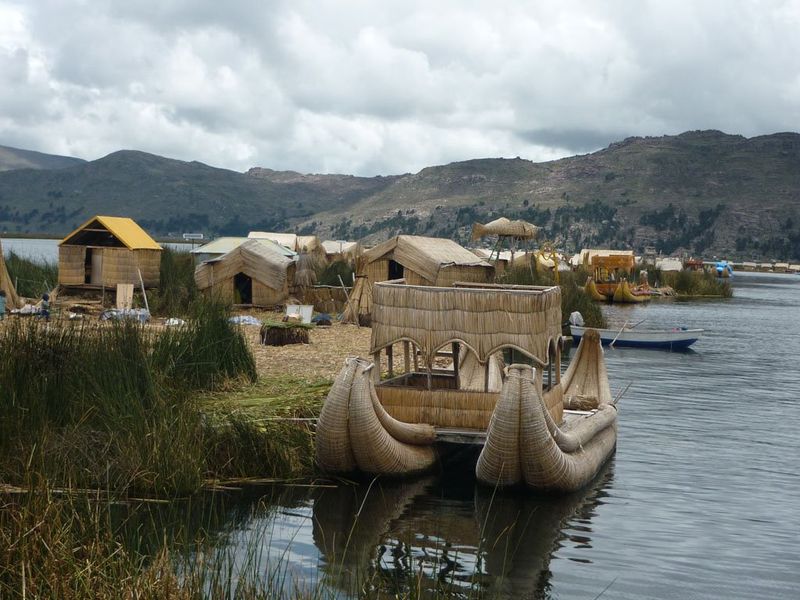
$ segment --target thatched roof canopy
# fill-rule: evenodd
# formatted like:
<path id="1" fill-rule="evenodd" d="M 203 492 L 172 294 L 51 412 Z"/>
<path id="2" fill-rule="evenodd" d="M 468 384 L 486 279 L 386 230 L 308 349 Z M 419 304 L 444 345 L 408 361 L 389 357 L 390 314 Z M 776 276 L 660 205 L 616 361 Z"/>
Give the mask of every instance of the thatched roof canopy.
<path id="1" fill-rule="evenodd" d="M 432 282 L 436 281 L 440 269 L 452 266 L 473 266 L 491 269 L 492 266 L 455 242 L 448 239 L 406 235 L 399 235 L 365 252 L 363 256 L 366 263 L 388 257 L 419 274 L 426 279 Z"/>
<path id="2" fill-rule="evenodd" d="M 125 217 L 95 216 L 88 220 L 62 240 L 59 245 L 71 245 L 121 247 L 125 247 L 131 250 L 162 250 L 161 246 L 151 237 L 132 219 Z"/>
<path id="3" fill-rule="evenodd" d="M 509 236 L 521 239 L 532 239 L 536 237 L 539 227 L 523 220 L 511 220 L 505 217 L 501 217 L 486 224 L 474 223 L 472 231 L 472 239 L 476 240 L 488 235 Z"/>
<path id="4" fill-rule="evenodd" d="M 511 286 L 484 284 L 458 284 L 452 288 L 404 285 L 394 282 L 375 283 L 373 294 L 371 354 L 401 340 L 409 340 L 419 347 L 430 366 L 436 351 L 450 342 L 457 341 L 472 349 L 481 364 L 485 364 L 492 354 L 504 347 L 515 348 L 543 365 L 549 363 L 548 350 L 552 342 L 559 339 L 561 332 L 561 295 L 559 287 Z"/>
<path id="5" fill-rule="evenodd" d="M 288 267 L 294 263 L 279 250 L 261 240 L 251 239 L 221 257 L 210 260 L 198 265 L 195 271 L 195 280 L 199 289 L 206 289 L 218 282 L 234 277 L 239 273 L 243 273 L 269 288 L 280 291 L 286 283 Z"/>

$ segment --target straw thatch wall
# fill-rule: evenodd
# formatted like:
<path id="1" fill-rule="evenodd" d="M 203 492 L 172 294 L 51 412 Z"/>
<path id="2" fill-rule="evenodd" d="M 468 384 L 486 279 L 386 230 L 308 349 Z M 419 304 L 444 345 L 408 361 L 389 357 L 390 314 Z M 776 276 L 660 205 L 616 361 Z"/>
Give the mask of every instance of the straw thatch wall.
<path id="1" fill-rule="evenodd" d="M 430 390 L 408 387 L 388 385 L 384 383 L 375 387 L 378 397 L 388 413 L 396 419 L 410 423 L 428 423 L 437 427 L 460 428 L 486 430 L 500 395 L 498 392 L 489 392 L 451 389 L 434 389 Z M 543 394 L 544 402 L 551 416 L 556 423 L 561 423 L 563 412 L 563 395 L 561 386 L 557 386 Z"/>
<path id="2" fill-rule="evenodd" d="M 130 249 L 122 247 L 103 247 L 60 245 L 59 250 L 59 283 L 63 285 L 84 285 L 86 281 L 86 268 L 85 261 L 87 249 L 90 249 L 101 272 L 93 274 L 92 284 L 113 287 L 120 283 L 140 285 L 139 270 L 146 287 L 158 287 L 160 278 L 160 266 L 161 250 L 149 249 Z"/>
<path id="3" fill-rule="evenodd" d="M 548 350 L 551 341 L 560 339 L 561 332 L 560 287 L 540 288 L 524 286 L 493 286 L 445 288 L 401 285 L 386 282 L 375 284 L 373 292 L 371 353 L 376 353 L 386 346 L 402 340 L 409 340 L 420 348 L 426 364 L 430 367 L 436 351 L 450 342 L 458 341 L 469 347 L 477 356 L 480 363 L 485 364 L 490 355 L 505 347 L 515 348 L 544 365 L 549 363 Z"/>
<path id="4" fill-rule="evenodd" d="M 58 271 L 59 283 L 63 285 L 84 285 L 86 276 L 85 262 L 86 246 L 59 246 L 59 269 Z"/>
<path id="5" fill-rule="evenodd" d="M 295 262 L 270 247 L 255 240 L 250 240 L 219 258 L 198 265 L 195 270 L 195 279 L 198 289 L 214 296 L 224 301 L 231 302 L 235 300 L 235 278 L 240 272 L 252 279 L 252 304 L 259 306 L 272 306 L 284 303 L 288 298 L 290 291 L 290 283 L 294 277 Z"/>
<path id="6" fill-rule="evenodd" d="M 303 289 L 299 296 L 304 304 L 314 305 L 314 311 L 332 314 L 340 313 L 345 310 L 347 302 L 347 295 L 344 289 L 339 286 L 315 286 Z"/>

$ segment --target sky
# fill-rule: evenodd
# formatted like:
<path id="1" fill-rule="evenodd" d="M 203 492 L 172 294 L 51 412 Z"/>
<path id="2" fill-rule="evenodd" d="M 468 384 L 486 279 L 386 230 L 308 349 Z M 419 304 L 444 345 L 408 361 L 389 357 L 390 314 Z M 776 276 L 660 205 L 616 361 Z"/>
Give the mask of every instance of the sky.
<path id="1" fill-rule="evenodd" d="M 473 158 L 514 157 L 542 161 L 594 151 L 626 137 L 671 135 L 694 129 L 716 129 L 749 137 L 800 128 L 800 0 L 497 0 L 377 1 L 276 0 L 0 0 L 0 144 L 92 160 L 121 149 L 134 149 L 241 171 L 256 166 L 310 173 L 343 173 L 368 176 L 416 172 L 425 167 Z"/>

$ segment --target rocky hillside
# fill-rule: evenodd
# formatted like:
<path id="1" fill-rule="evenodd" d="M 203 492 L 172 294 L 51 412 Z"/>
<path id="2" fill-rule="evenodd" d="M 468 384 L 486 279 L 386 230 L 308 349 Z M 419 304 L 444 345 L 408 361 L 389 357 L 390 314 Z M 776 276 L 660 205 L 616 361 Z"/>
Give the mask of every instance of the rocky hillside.
<path id="1" fill-rule="evenodd" d="M 782 133 L 752 138 L 700 130 L 672 136 L 625 139 L 595 153 L 542 163 L 516 159 L 480 159 L 427 168 L 415 174 L 368 178 L 339 175 L 308 175 L 257 168 L 241 173 L 124 150 L 92 162 L 57 170 L 19 170 L 0 173 L 0 230 L 62 233 L 94 213 L 131 215 L 156 235 L 200 230 L 209 235 L 240 234 L 252 229 L 291 229 L 336 239 L 355 238 L 376 241 L 400 232 L 447 236 L 466 241 L 471 223 L 501 216 L 527 219 L 543 227 L 545 237 L 568 249 L 599 245 L 642 249 L 650 244 L 667 253 L 683 251 L 705 255 L 800 259 L 800 133 Z"/>

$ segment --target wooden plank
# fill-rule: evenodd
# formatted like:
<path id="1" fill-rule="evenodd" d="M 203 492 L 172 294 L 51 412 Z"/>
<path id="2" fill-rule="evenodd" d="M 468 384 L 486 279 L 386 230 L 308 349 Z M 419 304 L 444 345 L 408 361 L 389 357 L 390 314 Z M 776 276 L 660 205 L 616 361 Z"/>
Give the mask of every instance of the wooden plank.
<path id="1" fill-rule="evenodd" d="M 116 287 L 116 308 L 120 310 L 126 310 L 132 308 L 134 285 L 127 283 L 119 283 Z"/>

